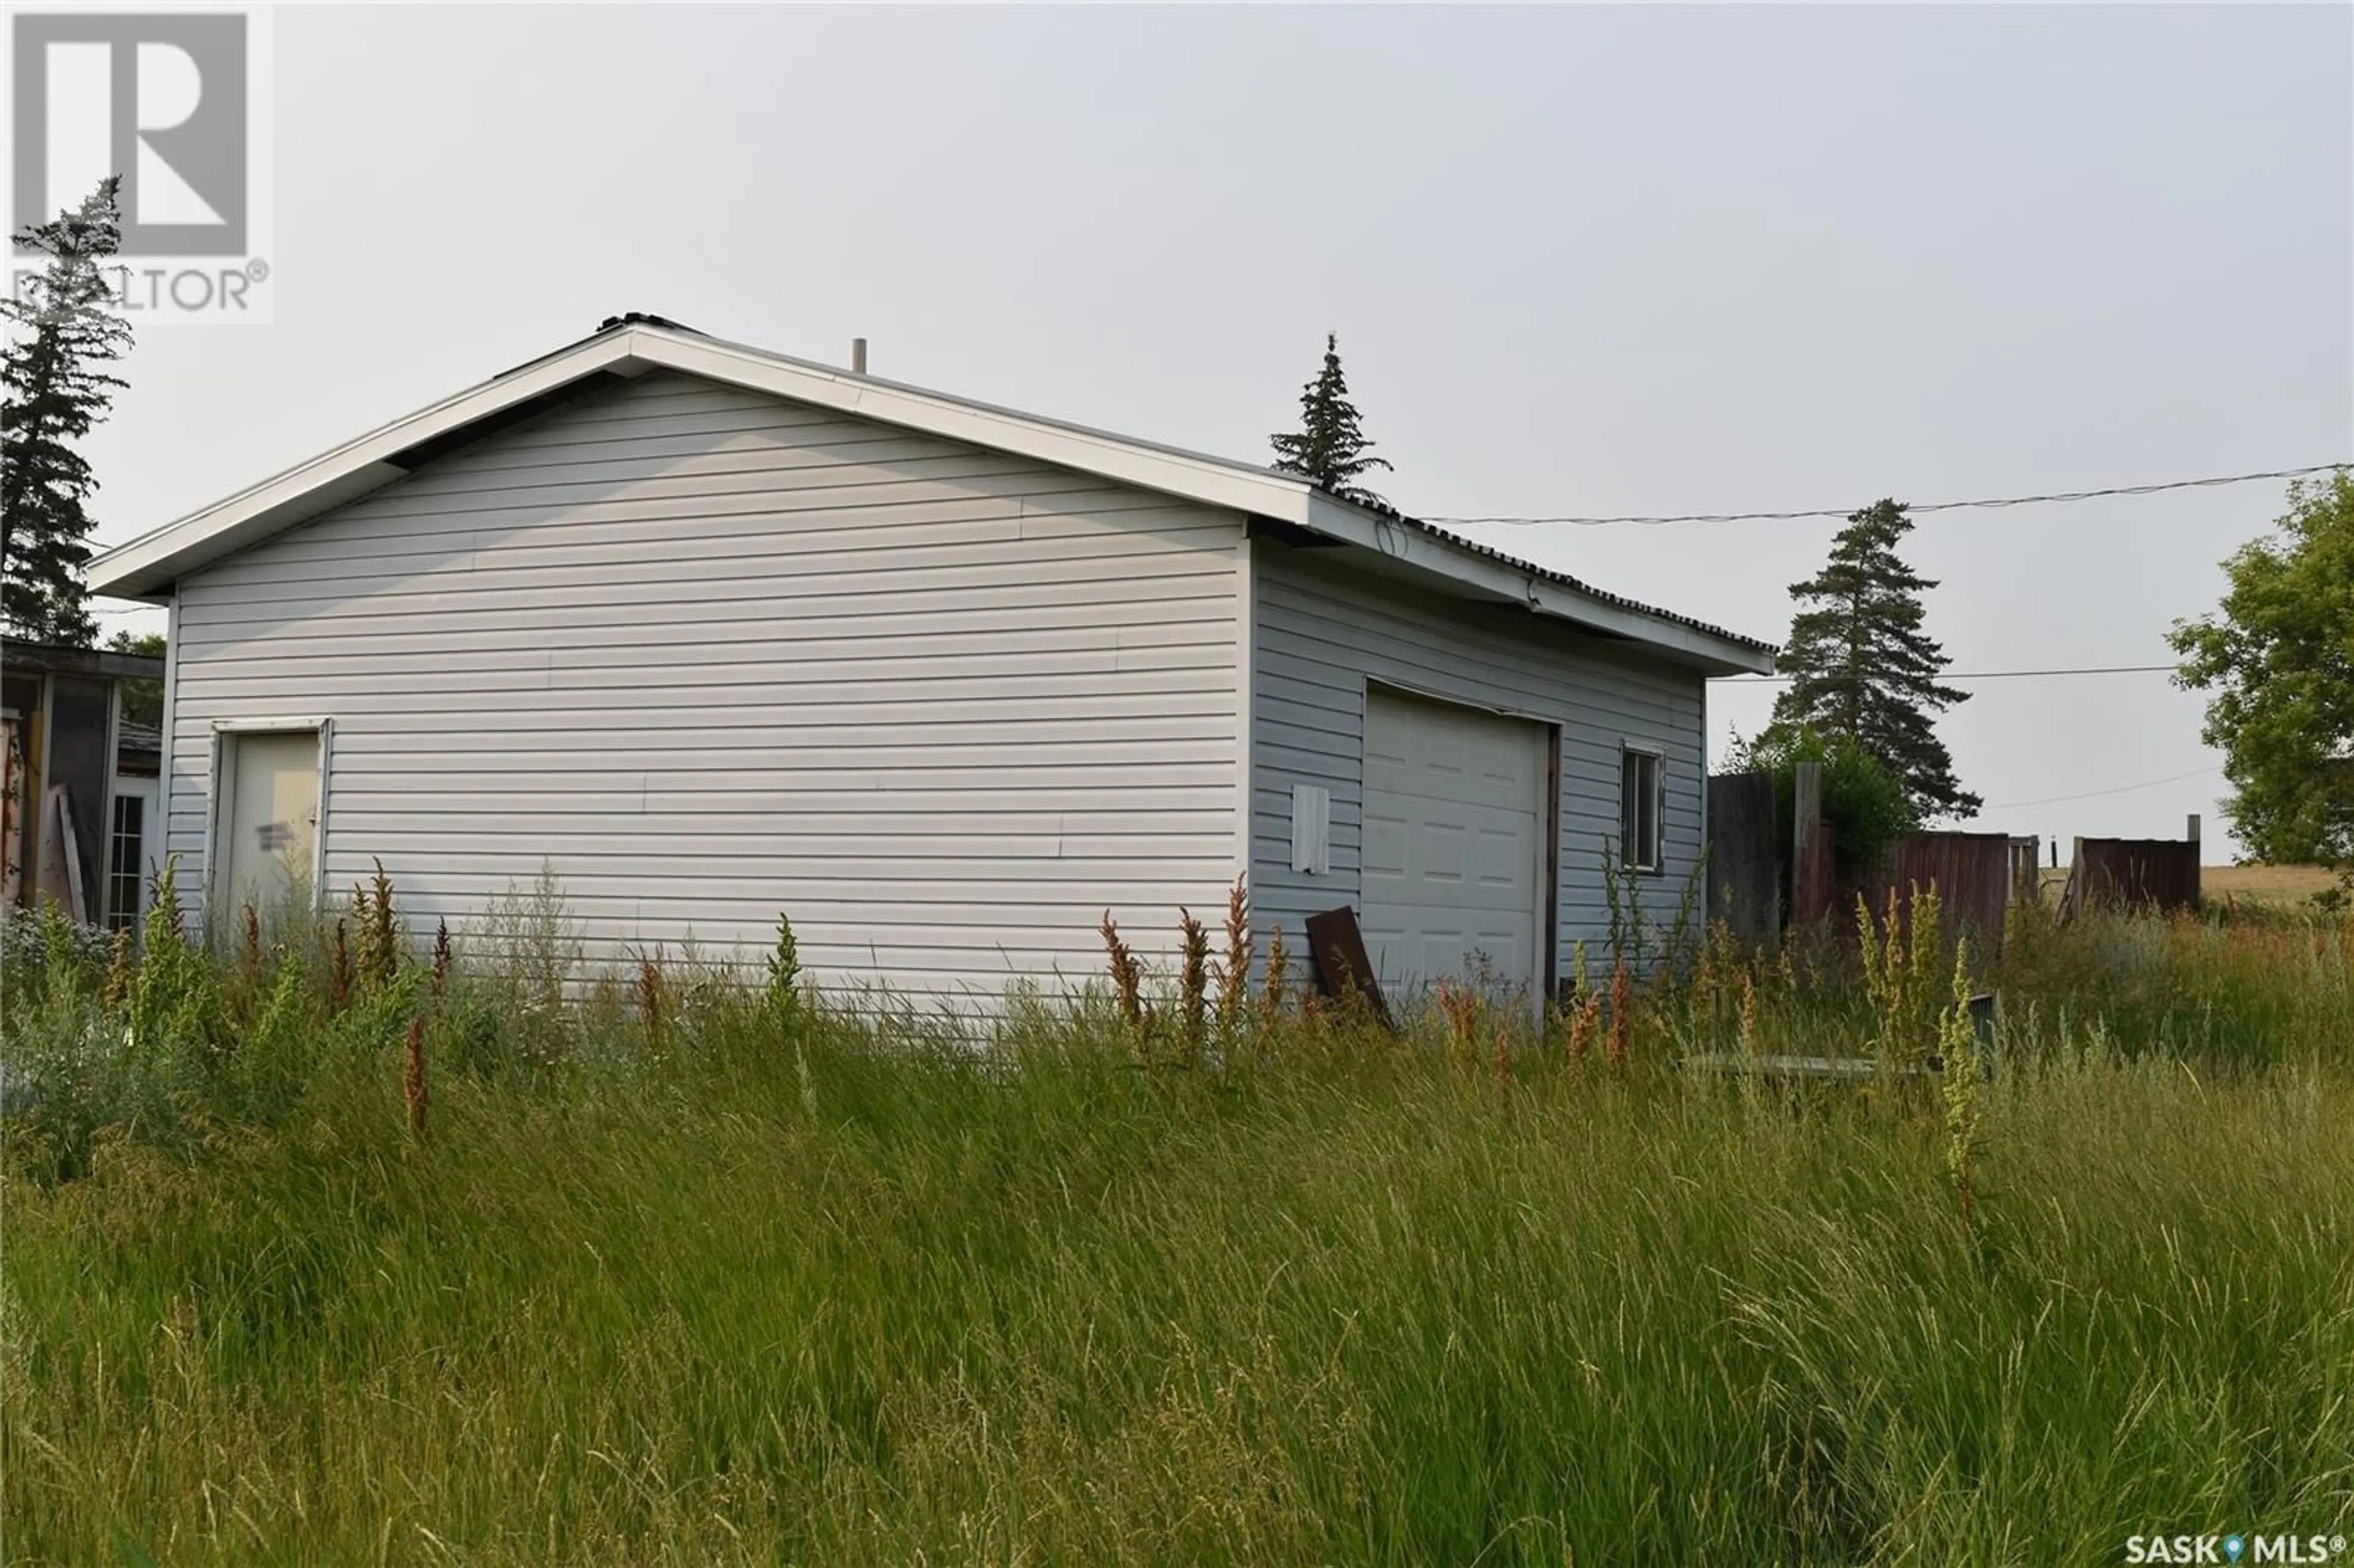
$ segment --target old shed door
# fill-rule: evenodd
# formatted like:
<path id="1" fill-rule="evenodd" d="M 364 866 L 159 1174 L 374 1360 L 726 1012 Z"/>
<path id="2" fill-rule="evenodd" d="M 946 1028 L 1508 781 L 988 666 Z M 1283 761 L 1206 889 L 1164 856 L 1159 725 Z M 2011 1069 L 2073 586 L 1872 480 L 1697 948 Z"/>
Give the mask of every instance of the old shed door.
<path id="1" fill-rule="evenodd" d="M 224 736 L 221 769 L 228 791 L 220 805 L 218 842 L 223 877 L 213 884 L 227 910 L 249 903 L 265 909 L 292 895 L 302 904 L 308 904 L 317 849 L 320 736 L 315 729 L 230 734 Z"/>
<path id="2" fill-rule="evenodd" d="M 1535 990 L 1545 954 L 1543 926 L 1550 889 L 1546 863 L 1551 733 L 1543 724 L 1375 689 L 1368 692 L 1364 736 L 1361 920 L 1368 950 L 1386 992 L 1395 993 L 1487 969 L 1499 982 Z"/>

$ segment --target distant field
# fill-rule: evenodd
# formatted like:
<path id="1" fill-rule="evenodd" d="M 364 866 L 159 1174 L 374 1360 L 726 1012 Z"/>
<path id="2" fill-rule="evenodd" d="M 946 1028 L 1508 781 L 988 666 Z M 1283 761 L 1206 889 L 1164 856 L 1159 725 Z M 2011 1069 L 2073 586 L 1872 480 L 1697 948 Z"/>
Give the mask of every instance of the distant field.
<path id="1" fill-rule="evenodd" d="M 2329 887 L 2334 880 L 2332 874 L 2321 867 L 2307 865 L 2233 865 L 2202 867 L 2201 892 L 2208 897 L 2221 899 L 2228 895 L 2242 899 L 2292 901 L 2306 898 Z"/>
<path id="2" fill-rule="evenodd" d="M 2228 896 L 2243 900 L 2287 903 L 2301 901 L 2331 886 L 2334 875 L 2322 867 L 2308 865 L 2210 865 L 2201 868 L 2201 895 L 2219 901 Z M 2043 869 L 2041 882 L 2047 898 L 2056 897 L 2069 876 L 2067 866 Z"/>

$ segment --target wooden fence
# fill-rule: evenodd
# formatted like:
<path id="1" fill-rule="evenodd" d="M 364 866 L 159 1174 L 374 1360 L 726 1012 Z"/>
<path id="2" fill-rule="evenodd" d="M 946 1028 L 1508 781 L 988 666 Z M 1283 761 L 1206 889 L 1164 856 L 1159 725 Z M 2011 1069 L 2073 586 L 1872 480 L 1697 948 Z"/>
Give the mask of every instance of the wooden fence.
<path id="1" fill-rule="evenodd" d="M 1911 902 L 1916 890 L 1935 890 L 1947 928 L 1964 928 L 1983 941 L 1999 941 L 2014 886 L 2011 839 L 2007 833 L 1945 832 L 1914 833 L 1896 842 L 1882 872 L 1841 891 L 1840 906 L 1851 912 L 1856 895 L 1861 894 L 1876 916 L 1884 914 L 1893 895 L 1909 926 Z"/>
<path id="2" fill-rule="evenodd" d="M 1713 776 L 1709 781 L 1708 913 L 1747 942 L 1771 944 L 1784 927 L 1851 921 L 1858 896 L 1883 916 L 1893 892 L 1906 919 L 1914 888 L 1936 888 L 1949 926 L 1972 931 L 1982 941 L 1999 941 L 2009 904 L 2041 900 L 2040 840 L 1998 833 L 1924 832 L 1899 840 L 1882 865 L 1867 873 L 1834 874 L 1829 827 L 1821 817 L 1819 772 L 1801 764 L 1796 783 L 1795 824 L 1787 833 L 1776 822 L 1774 780 L 1764 773 Z M 2061 906 L 2072 916 L 2092 904 L 2152 905 L 2161 908 L 2195 907 L 2199 895 L 2198 818 L 2184 841 L 2077 840 L 2074 866 Z"/>
<path id="3" fill-rule="evenodd" d="M 1936 889 L 1948 923 L 1999 942 L 2009 904 L 2041 899 L 2039 840 L 1997 833 L 1923 832 L 1899 840 L 1882 866 L 1868 874 L 1834 874 L 1829 828 L 1821 814 L 1819 769 L 1801 763 L 1796 779 L 1795 825 L 1787 841 L 1776 821 L 1774 779 L 1765 773 L 1712 776 L 1708 782 L 1708 913 L 1749 943 L 1771 944 L 1783 926 L 1850 920 L 1859 895 L 1882 916 L 1893 892 L 1906 919 L 1914 887 Z M 2191 815 L 2184 840 L 2079 839 L 2059 909 L 2065 919 L 2095 906 L 2152 906 L 2163 910 L 2197 907 L 2200 896 L 2200 818 Z"/>
<path id="4" fill-rule="evenodd" d="M 2076 838 L 2071 871 L 2060 902 L 2062 916 L 2073 918 L 2093 906 L 2142 906 L 2164 910 L 2195 908 L 2200 897 L 2200 843 L 2194 836 L 2186 840 L 2137 840 Z"/>
<path id="5" fill-rule="evenodd" d="M 1712 922 L 1722 920 L 1739 940 L 1755 946 L 1771 946 L 1779 935 L 1783 883 L 1776 829 L 1774 779 L 1767 773 L 1715 776 L 1709 780 L 1707 801 L 1707 913 Z"/>

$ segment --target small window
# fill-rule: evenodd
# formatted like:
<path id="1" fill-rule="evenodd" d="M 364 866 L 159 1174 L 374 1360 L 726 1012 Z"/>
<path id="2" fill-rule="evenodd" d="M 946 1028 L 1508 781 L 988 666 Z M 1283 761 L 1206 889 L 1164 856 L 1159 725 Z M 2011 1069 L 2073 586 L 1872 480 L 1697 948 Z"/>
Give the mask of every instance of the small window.
<path id="1" fill-rule="evenodd" d="M 1622 749 L 1621 848 L 1624 865 L 1635 870 L 1658 874 L 1664 868 L 1664 803 L 1663 760 L 1659 753 L 1629 747 Z"/>

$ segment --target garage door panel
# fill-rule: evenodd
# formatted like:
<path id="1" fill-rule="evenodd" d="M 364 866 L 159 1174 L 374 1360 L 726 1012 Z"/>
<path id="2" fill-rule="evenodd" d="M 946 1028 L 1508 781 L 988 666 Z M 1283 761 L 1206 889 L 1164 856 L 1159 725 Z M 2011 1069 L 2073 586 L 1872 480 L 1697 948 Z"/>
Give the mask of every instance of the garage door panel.
<path id="1" fill-rule="evenodd" d="M 1533 859 L 1533 848 L 1517 829 L 1490 827 L 1481 829 L 1479 839 L 1479 881 L 1490 887 L 1515 887 L 1526 885 L 1526 868 Z"/>
<path id="2" fill-rule="evenodd" d="M 1398 880 L 1405 877 L 1408 837 L 1405 820 L 1393 817 L 1378 817 L 1368 812 L 1362 818 L 1361 861 L 1362 874 L 1369 885 L 1377 878 Z"/>
<path id="3" fill-rule="evenodd" d="M 1542 951 L 1544 798 L 1550 777 L 1550 734 L 1542 725 L 1469 708 L 1374 692 L 1367 695 L 1361 919 L 1370 954 L 1386 985 L 1412 986 L 1468 974 L 1482 963 L 1507 984 L 1534 984 Z"/>
<path id="4" fill-rule="evenodd" d="M 1458 823 L 1447 821 L 1427 822 L 1426 833 L 1410 842 L 1421 851 L 1419 857 L 1409 854 L 1409 865 L 1418 857 L 1421 875 L 1427 880 L 1457 885 L 1464 880 L 1466 830 Z"/>
<path id="5" fill-rule="evenodd" d="M 1518 984 L 1533 968 L 1537 956 L 1528 948 L 1526 930 L 1471 929 L 1364 932 L 1369 954 L 1373 959 L 1386 991 L 1409 991 L 1444 980 L 1469 978 L 1484 966 L 1494 977 L 1510 984 Z"/>

